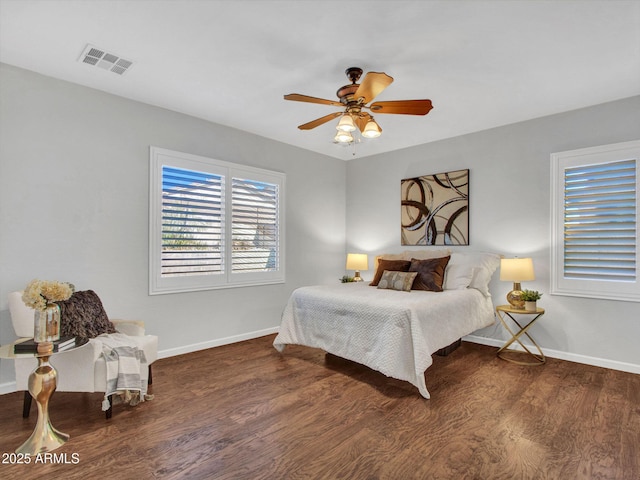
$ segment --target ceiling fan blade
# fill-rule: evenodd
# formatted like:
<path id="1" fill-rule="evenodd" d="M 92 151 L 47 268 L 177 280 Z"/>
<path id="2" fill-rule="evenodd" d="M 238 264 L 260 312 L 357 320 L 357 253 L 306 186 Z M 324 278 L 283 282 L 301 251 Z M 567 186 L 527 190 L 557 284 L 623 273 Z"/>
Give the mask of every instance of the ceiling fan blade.
<path id="1" fill-rule="evenodd" d="M 368 72 L 358 88 L 354 96 L 355 99 L 364 98 L 364 103 L 368 103 L 376 97 L 393 82 L 393 78 L 382 72 Z"/>
<path id="2" fill-rule="evenodd" d="M 370 105 L 369 109 L 374 113 L 387 114 L 426 115 L 433 108 L 431 100 L 425 99 L 423 100 L 412 100 L 390 101 L 386 101 L 376 102 Z"/>
<path id="3" fill-rule="evenodd" d="M 317 119 L 302 125 L 298 126 L 299 129 L 304 130 L 309 130 L 328 122 L 333 119 L 343 114 L 343 112 L 337 112 L 330 114 Z"/>
<path id="4" fill-rule="evenodd" d="M 340 102 L 314 97 L 298 94 L 289 94 L 284 96 L 284 99 L 287 100 L 298 101 L 303 102 L 320 104 L 338 106 L 342 107 L 343 106 Z"/>

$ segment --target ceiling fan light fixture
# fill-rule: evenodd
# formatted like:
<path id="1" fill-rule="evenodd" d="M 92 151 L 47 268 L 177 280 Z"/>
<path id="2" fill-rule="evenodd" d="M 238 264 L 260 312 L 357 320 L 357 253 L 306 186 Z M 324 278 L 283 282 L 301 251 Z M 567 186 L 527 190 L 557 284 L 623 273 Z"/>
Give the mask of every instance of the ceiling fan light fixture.
<path id="1" fill-rule="evenodd" d="M 350 114 L 344 114 L 335 128 L 339 131 L 347 132 L 351 132 L 356 130 L 356 126 Z"/>
<path id="2" fill-rule="evenodd" d="M 339 130 L 334 138 L 335 141 L 339 143 L 344 143 L 344 144 L 353 142 L 353 137 L 350 132 L 346 131 Z"/>
<path id="3" fill-rule="evenodd" d="M 365 108 L 376 114 L 426 115 L 434 107 L 429 99 L 413 100 L 396 100 L 371 102 L 393 82 L 393 78 L 383 72 L 368 72 L 360 83 L 358 83 L 363 70 L 357 67 L 351 67 L 345 72 L 351 83 L 340 87 L 336 93 L 339 101 L 325 99 L 294 93 L 285 95 L 283 99 L 294 101 L 341 107 L 341 111 L 335 112 L 298 126 L 299 130 L 310 130 L 338 118 L 336 126 L 337 132 L 334 137 L 334 142 L 343 146 L 353 145 L 355 154 L 355 145 L 361 142 L 363 138 L 372 139 L 381 136 L 382 130 L 371 114 L 364 112 Z"/>
<path id="4" fill-rule="evenodd" d="M 363 129 L 362 135 L 366 138 L 378 138 L 381 134 L 381 130 L 378 124 L 372 119 L 370 119 L 365 126 L 364 131 Z"/>

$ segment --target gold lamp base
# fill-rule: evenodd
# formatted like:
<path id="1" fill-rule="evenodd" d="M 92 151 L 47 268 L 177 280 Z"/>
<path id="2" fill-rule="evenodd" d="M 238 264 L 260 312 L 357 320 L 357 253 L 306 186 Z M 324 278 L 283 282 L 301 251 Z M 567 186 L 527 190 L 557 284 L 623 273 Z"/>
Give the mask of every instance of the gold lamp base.
<path id="1" fill-rule="evenodd" d="M 521 289 L 521 284 L 515 281 L 513 285 L 513 290 L 508 293 L 506 297 L 508 302 L 513 309 L 524 310 L 525 302 L 522 298 L 523 293 Z"/>
<path id="2" fill-rule="evenodd" d="M 51 424 L 48 411 L 48 403 L 51 396 L 55 390 L 57 385 L 57 372 L 48 362 L 48 356 L 38 357 L 39 365 L 35 371 L 30 374 L 28 385 L 30 394 L 36 400 L 38 412 L 37 422 L 33 432 L 29 438 L 21 446 L 16 449 L 16 453 L 21 453 L 33 455 L 46 452 L 51 451 L 61 446 L 68 441 L 69 435 L 56 430 Z"/>

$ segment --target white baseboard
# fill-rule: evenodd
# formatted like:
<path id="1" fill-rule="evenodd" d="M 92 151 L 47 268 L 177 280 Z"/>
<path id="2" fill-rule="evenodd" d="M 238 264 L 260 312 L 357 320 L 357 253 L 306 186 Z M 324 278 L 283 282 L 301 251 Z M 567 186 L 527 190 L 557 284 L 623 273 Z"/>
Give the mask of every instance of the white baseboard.
<path id="1" fill-rule="evenodd" d="M 236 343 L 241 341 L 248 340 L 279 332 L 279 327 L 273 327 L 267 329 L 245 333 L 240 335 L 211 340 L 204 342 L 168 349 L 158 351 L 158 358 L 166 358 L 174 356 L 229 344 Z"/>
<path id="2" fill-rule="evenodd" d="M 212 340 L 204 342 L 168 349 L 158 351 L 158 358 L 166 358 L 179 355 L 238 342 L 268 335 L 278 332 L 279 327 L 273 327 L 267 329 L 250 332 L 244 334 Z M 0 384 L 0 394 L 4 394 L 11 393 L 16 391 L 16 381 L 12 381 Z"/>
<path id="3" fill-rule="evenodd" d="M 627 372 L 631 373 L 640 374 L 640 365 L 633 364 L 595 357 L 542 348 L 544 355 L 553 358 L 600 367 Z M 491 338 L 472 335 L 467 335 L 463 340 L 475 343 L 491 346 L 500 347 L 504 345 L 505 341 Z M 515 350 L 525 351 L 514 341 L 515 345 L 509 346 Z M 530 349 L 535 350 L 535 346 L 524 343 Z"/>
<path id="4" fill-rule="evenodd" d="M 0 384 L 0 395 L 5 394 L 12 393 L 16 391 L 16 382 L 14 381 L 4 383 Z"/>

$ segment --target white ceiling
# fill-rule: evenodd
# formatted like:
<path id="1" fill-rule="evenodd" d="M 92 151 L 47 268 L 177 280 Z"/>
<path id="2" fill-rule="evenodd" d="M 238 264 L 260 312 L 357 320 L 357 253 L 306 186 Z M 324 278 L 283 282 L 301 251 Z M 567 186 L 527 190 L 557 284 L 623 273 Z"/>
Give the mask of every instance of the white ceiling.
<path id="1" fill-rule="evenodd" d="M 435 107 L 427 116 L 377 115 L 384 135 L 357 145 L 356 156 L 362 157 L 640 94 L 640 1 L 592 0 L 536 1 L 384 1 L 102 0 L 0 0 L 0 61 L 51 76 L 212 121 L 337 158 L 352 159 L 353 149 L 332 144 L 336 125 L 333 121 L 310 131 L 299 131 L 296 126 L 335 111 L 336 107 L 285 101 L 283 94 L 297 93 L 335 100 L 338 87 L 349 83 L 343 71 L 355 65 L 366 71 L 384 71 L 396 80 L 376 100 L 431 99 Z M 121 76 L 77 61 L 88 43 L 135 62 L 133 66 Z"/>

